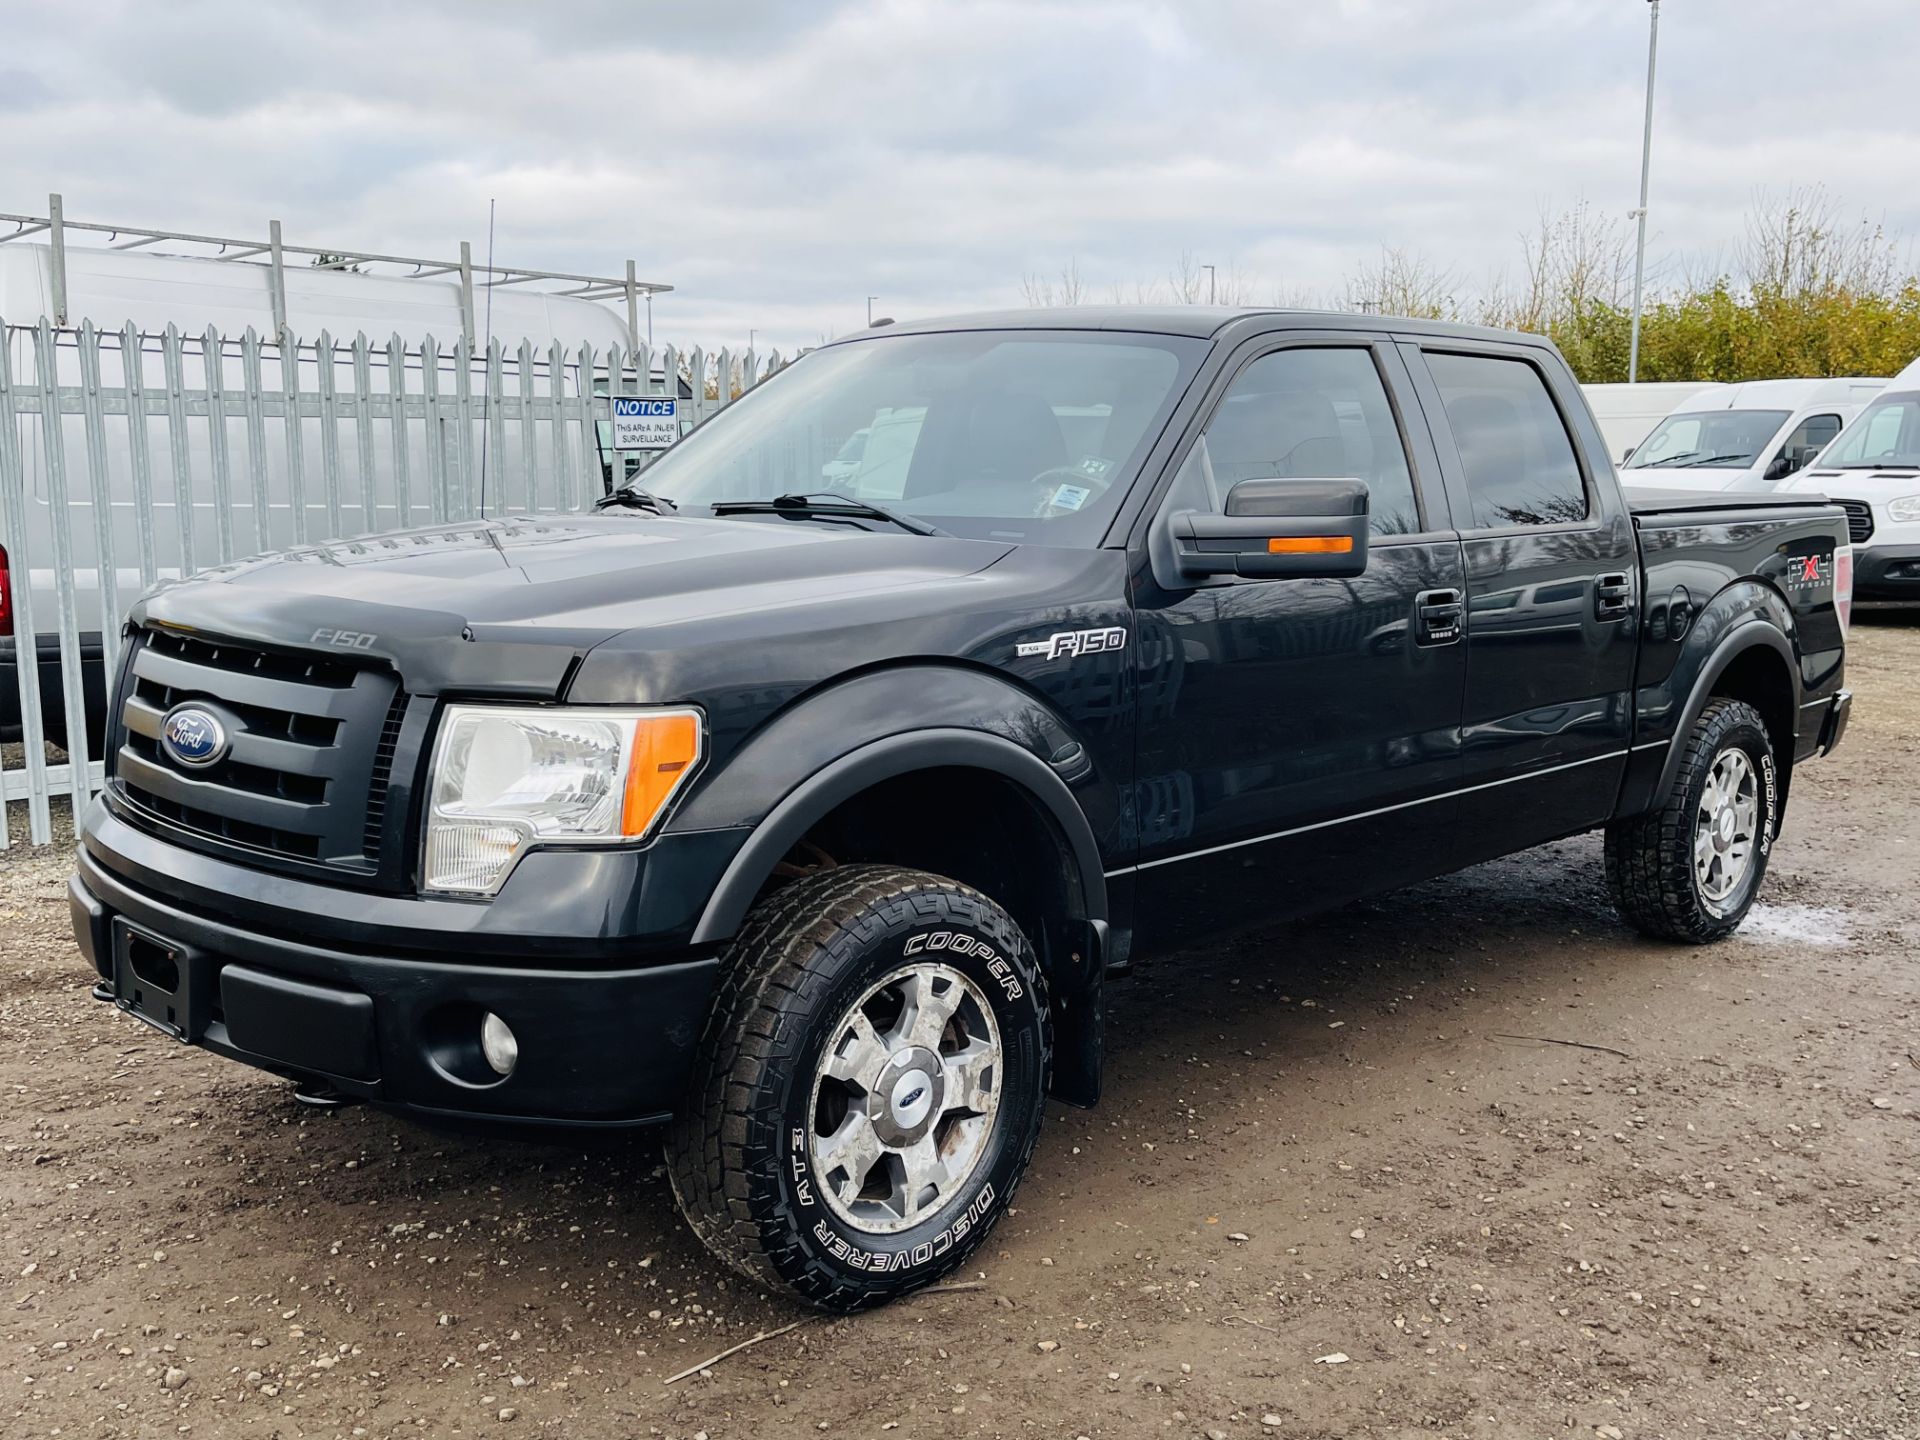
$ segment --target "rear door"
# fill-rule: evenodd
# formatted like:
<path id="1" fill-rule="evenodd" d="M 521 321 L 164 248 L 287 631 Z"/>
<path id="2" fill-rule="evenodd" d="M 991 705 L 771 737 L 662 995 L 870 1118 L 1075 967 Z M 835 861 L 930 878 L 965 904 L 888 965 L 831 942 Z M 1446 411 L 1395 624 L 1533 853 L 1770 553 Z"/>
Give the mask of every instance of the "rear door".
<path id="1" fill-rule="evenodd" d="M 1612 812 L 1630 742 L 1639 588 L 1637 544 L 1617 483 L 1594 472 L 1591 459 L 1605 450 L 1569 372 L 1551 354 L 1531 346 L 1424 339 L 1402 343 L 1402 352 L 1418 384 L 1461 533 L 1466 585 L 1466 685 L 1457 841 L 1459 863 L 1501 854 L 1601 824 Z"/>
<path id="2" fill-rule="evenodd" d="M 1341 331 L 1268 336 L 1242 346 L 1215 385 L 1204 422 L 1153 513 L 1221 510 L 1227 489 L 1247 479 L 1360 478 L 1370 486 L 1371 533 L 1366 571 L 1353 579 L 1228 577 L 1163 584 L 1143 555 L 1135 568 L 1137 730 L 1138 915 L 1143 944 L 1157 948 L 1302 911 L 1446 868 L 1448 793 L 1455 781 L 1465 666 L 1458 624 L 1462 559 L 1433 449 L 1398 355 L 1388 337 Z M 1438 628 L 1423 634 L 1423 610 Z"/>

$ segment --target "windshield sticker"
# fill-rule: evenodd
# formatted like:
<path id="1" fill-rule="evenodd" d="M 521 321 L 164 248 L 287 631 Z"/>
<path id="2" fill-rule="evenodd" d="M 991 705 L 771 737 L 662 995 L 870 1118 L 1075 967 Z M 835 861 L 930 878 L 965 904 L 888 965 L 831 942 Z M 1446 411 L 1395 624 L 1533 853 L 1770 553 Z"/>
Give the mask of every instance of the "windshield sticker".
<path id="1" fill-rule="evenodd" d="M 1072 511 L 1080 510 L 1092 495 L 1090 488 L 1062 483 L 1056 490 L 1049 504 L 1054 508 Z"/>

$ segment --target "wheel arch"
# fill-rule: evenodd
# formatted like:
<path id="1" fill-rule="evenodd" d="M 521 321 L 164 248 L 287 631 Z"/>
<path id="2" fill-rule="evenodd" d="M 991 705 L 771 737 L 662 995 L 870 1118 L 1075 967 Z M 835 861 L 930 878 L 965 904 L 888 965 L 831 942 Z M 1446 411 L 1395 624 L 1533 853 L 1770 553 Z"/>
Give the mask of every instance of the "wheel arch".
<path id="1" fill-rule="evenodd" d="M 1078 918 L 1106 923 L 1107 895 L 1099 849 L 1086 816 L 1063 781 L 1048 763 L 1004 737 L 957 727 L 935 727 L 875 739 L 847 753 L 801 781 L 760 820 L 717 883 L 694 932 L 694 944 L 718 943 L 732 936 L 787 854 L 846 804 L 902 777 L 951 771 L 973 772 L 1013 787 L 1010 792 L 1031 804 L 1072 862 L 1065 868 L 1072 907 Z"/>
<path id="2" fill-rule="evenodd" d="M 1794 744 L 1801 687 L 1793 647 L 1786 633 L 1754 611 L 1747 620 L 1734 626 L 1702 660 L 1673 733 L 1653 797 L 1667 794 L 1682 762 L 1685 738 L 1711 700 L 1736 699 L 1753 705 L 1766 723 L 1784 788 L 1793 764 Z"/>
<path id="3" fill-rule="evenodd" d="M 998 675 L 960 666 L 919 664 L 874 671 L 847 679 L 795 704 L 732 754 L 669 823 L 675 831 L 738 825 L 751 831 L 713 886 L 693 933 L 693 944 L 715 946 L 730 940 L 800 842 L 856 812 L 866 816 L 872 843 L 844 849 L 833 858 L 915 865 L 972 885 L 1008 909 L 1030 937 L 1049 983 L 1055 1027 L 1053 1094 L 1074 1104 L 1091 1104 L 1098 1096 L 1102 1056 L 1102 979 L 1108 949 L 1109 899 L 1101 837 L 1117 833 L 1122 812 L 1121 778 L 1100 772 L 1087 746 L 1046 700 Z M 930 842 L 939 824 L 959 838 L 945 848 Z M 892 829 L 871 822 L 884 813 Z"/>

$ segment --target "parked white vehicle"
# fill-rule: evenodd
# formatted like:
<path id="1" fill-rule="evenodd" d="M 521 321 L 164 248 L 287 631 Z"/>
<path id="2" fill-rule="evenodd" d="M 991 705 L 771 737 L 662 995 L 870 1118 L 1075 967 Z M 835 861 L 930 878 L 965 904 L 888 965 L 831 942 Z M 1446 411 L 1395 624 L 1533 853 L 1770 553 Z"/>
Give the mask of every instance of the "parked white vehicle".
<path id="1" fill-rule="evenodd" d="M 1644 441 L 1658 423 L 1692 397 L 1716 387 L 1704 382 L 1658 382 L 1638 383 L 1612 382 L 1585 384 L 1581 387 L 1603 436 L 1609 456 L 1618 466 Z"/>
<path id="2" fill-rule="evenodd" d="M 1920 601 L 1920 359 L 1902 370 L 1844 429 L 1814 463 L 1780 488 L 1827 495 L 1847 511 L 1854 558 L 1856 599 L 1872 601 Z"/>
<path id="3" fill-rule="evenodd" d="M 1886 384 L 1883 378 L 1842 377 L 1822 379 L 1783 379 L 1715 385 L 1691 397 L 1660 422 L 1620 468 L 1621 482 L 1631 489 L 1769 491 L 1805 467 Z"/>

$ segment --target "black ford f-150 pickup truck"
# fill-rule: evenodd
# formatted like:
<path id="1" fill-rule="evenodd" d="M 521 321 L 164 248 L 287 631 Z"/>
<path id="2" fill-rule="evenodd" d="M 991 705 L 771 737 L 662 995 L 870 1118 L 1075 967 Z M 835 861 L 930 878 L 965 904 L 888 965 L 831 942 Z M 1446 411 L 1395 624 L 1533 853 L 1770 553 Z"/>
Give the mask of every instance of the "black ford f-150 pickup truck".
<path id="1" fill-rule="evenodd" d="M 1579 387 L 1549 343 L 1517 334 L 1375 317 L 1184 309 L 1030 312 L 892 327 L 823 347 L 725 410 L 585 515 L 513 516 L 306 548 L 227 567 L 154 592 L 135 609 L 113 705 L 106 790 L 84 817 L 71 910 L 102 997 L 180 1039 L 299 1080 L 310 1094 L 360 1099 L 430 1118 L 615 1126 L 667 1121 L 672 1186 L 701 1239 L 735 1268 L 827 1308 L 896 1296 L 958 1264 L 1005 1209 L 1034 1147 L 1046 1095 L 1089 1105 L 1100 1090 L 1103 983 L 1137 958 L 1603 827 L 1608 881 L 1625 918 L 1650 935 L 1700 943 L 1731 933 L 1754 900 L 1797 766 L 1840 740 L 1850 560 L 1843 513 L 1814 497 L 1623 497 Z"/>

